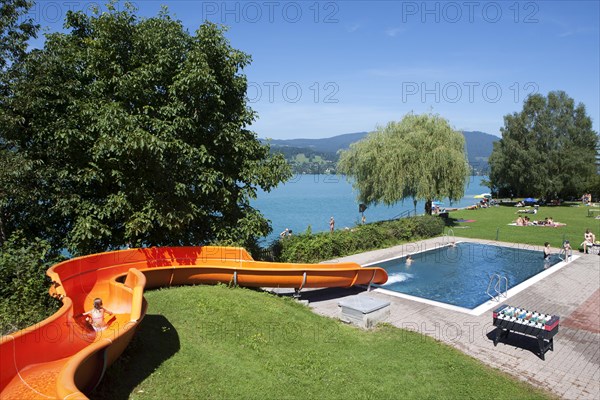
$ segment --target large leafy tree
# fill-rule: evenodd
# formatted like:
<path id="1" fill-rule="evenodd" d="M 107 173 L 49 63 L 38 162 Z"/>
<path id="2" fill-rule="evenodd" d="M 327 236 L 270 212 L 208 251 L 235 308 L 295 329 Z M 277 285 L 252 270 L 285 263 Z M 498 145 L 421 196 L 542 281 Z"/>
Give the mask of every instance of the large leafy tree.
<path id="1" fill-rule="evenodd" d="M 20 72 L 21 62 L 26 54 L 28 40 L 36 36 L 39 26 L 30 18 L 25 17 L 32 4 L 29 0 L 1 0 L 0 5 L 0 113 L 7 108 L 6 101 L 11 95 L 11 83 Z M 0 185 L 0 246 L 7 240 L 9 231 L 3 223 L 9 216 L 8 204 L 14 201 L 15 197 L 20 197 L 23 202 L 30 202 L 32 199 L 24 200 L 28 195 L 27 191 L 14 190 L 14 186 L 9 182 L 15 179 L 10 172 L 10 166 L 18 162 L 18 155 L 7 151 L 8 147 L 3 132 L 5 128 L 0 122 L 0 182 L 5 182 L 10 184 Z"/>
<path id="2" fill-rule="evenodd" d="M 543 197 L 548 198 L 579 196 L 585 191 L 590 190 L 596 174 L 595 160 L 597 137 L 597 133 L 592 130 L 592 120 L 587 116 L 584 104 L 577 104 L 563 91 L 549 92 L 547 97 L 540 94 L 531 95 L 526 99 L 522 111 L 504 116 L 504 125 L 501 129 L 502 139 L 494 144 L 494 148 L 489 160 L 491 169 L 490 178 L 492 187 L 506 195 Z"/>
<path id="3" fill-rule="evenodd" d="M 51 265 L 59 260 L 58 251 L 51 251 L 48 243 L 36 237 L 23 237 L 23 231 L 14 231 L 14 224 L 5 225 L 5 221 L 20 219 L 20 205 L 35 204 L 36 200 L 31 189 L 27 187 L 28 180 L 25 156 L 14 151 L 6 141 L 4 134 L 6 127 L 0 122 L 0 334 L 4 335 L 39 321 L 52 314 L 57 308 L 57 302 L 47 294 L 48 283 L 43 272 Z M 36 36 L 38 25 L 26 15 L 33 3 L 23 0 L 0 0 L 0 115 L 6 118 L 7 99 L 11 96 L 12 84 L 22 71 L 23 61 L 27 54 L 28 40 Z"/>
<path id="4" fill-rule="evenodd" d="M 289 168 L 281 156 L 271 154 L 247 128 L 256 116 L 246 103 L 247 80 L 241 71 L 251 61 L 248 55 L 231 47 L 220 27 L 206 22 L 192 35 L 164 10 L 157 17 L 140 19 L 131 8 L 118 12 L 109 4 L 109 12 L 88 16 L 80 12 L 68 12 L 65 26 L 70 32 L 48 34 L 43 49 L 31 52 L 22 63 L 21 74 L 11 82 L 11 92 L 2 98 L 0 117 L 2 151 L 7 170 L 0 179 L 0 215 L 5 231 L 22 230 L 26 236 L 47 238 L 77 254 L 116 248 L 128 244 L 136 246 L 201 244 L 217 241 L 243 244 L 269 232 L 269 223 L 249 204 L 259 187 L 267 191 L 289 177 Z"/>
<path id="5" fill-rule="evenodd" d="M 382 204 L 391 205 L 408 198 L 425 201 L 425 212 L 431 214 L 432 200 L 446 197 L 452 200 L 458 200 L 463 197 L 469 169 L 464 149 L 464 138 L 461 133 L 453 130 L 448 121 L 437 115 L 426 114 L 420 115 L 407 114 L 400 122 L 391 122 L 370 134 L 363 140 L 352 145 L 349 150 L 342 153 L 338 166 L 338 171 L 352 178 L 353 186 L 358 192 L 359 201 L 366 204 Z"/>

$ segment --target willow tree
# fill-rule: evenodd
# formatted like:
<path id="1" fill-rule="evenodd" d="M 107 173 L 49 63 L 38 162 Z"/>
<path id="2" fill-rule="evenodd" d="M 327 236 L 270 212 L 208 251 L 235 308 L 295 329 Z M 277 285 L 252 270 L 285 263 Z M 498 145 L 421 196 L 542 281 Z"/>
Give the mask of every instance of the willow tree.
<path id="1" fill-rule="evenodd" d="M 362 141 L 352 144 L 349 150 L 342 152 L 337 170 L 352 180 L 353 186 L 358 192 L 358 200 L 362 203 L 391 205 L 408 198 L 425 201 L 425 213 L 431 214 L 432 200 L 446 197 L 452 200 L 458 200 L 463 197 L 469 169 L 464 147 L 464 138 L 462 134 L 452 129 L 448 121 L 437 115 L 427 114 L 420 115 L 408 114 L 399 122 L 390 122 L 384 127 L 379 127 Z"/>

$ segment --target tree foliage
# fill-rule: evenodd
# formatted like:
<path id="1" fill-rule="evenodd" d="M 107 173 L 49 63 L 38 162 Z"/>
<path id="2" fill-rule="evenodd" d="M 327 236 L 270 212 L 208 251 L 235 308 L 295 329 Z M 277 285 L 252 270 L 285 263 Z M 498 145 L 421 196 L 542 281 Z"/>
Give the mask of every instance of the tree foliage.
<path id="1" fill-rule="evenodd" d="M 338 166 L 338 171 L 352 178 L 353 187 L 358 191 L 358 200 L 362 203 L 391 205 L 408 198 L 426 201 L 425 209 L 430 215 L 432 200 L 446 197 L 452 200 L 458 200 L 463 197 L 468 171 L 468 165 L 464 149 L 464 136 L 451 128 L 448 121 L 437 115 L 426 114 L 420 115 L 407 114 L 400 122 L 391 122 L 370 134 L 363 140 L 352 145 L 349 150 L 342 153 Z"/>
<path id="2" fill-rule="evenodd" d="M 6 100 L 11 94 L 11 82 L 20 70 L 21 62 L 26 53 L 28 40 L 37 35 L 38 26 L 32 19 L 24 17 L 32 5 L 31 1 L 21 0 L 3 0 L 0 4 L 0 111 L 6 108 Z M 0 123 L 0 181 L 10 180 L 9 166 L 16 162 L 14 156 L 3 151 L 5 147 L 5 141 L 3 133 L 4 128 Z M 0 189 L 0 213 L 8 211 L 2 208 L 1 204 L 8 201 L 7 185 L 1 185 Z M 3 224 L 6 215 L 0 214 L 0 246 L 7 238 L 6 229 Z"/>
<path id="3" fill-rule="evenodd" d="M 505 195 L 557 198 L 581 195 L 585 191 L 590 190 L 596 174 L 595 159 L 595 148 L 598 138 L 597 133 L 592 130 L 592 120 L 586 115 L 585 106 L 581 103 L 576 106 L 574 100 L 562 91 L 549 92 L 547 98 L 540 94 L 531 95 L 526 99 L 522 112 L 504 116 L 504 125 L 501 129 L 502 139 L 494 144 L 494 148 L 489 160 L 491 168 L 490 179 L 492 187 Z"/>
<path id="4" fill-rule="evenodd" d="M 5 72 L 12 65 L 16 62 L 20 61 L 26 53 L 28 40 L 36 36 L 39 26 L 34 22 L 32 18 L 26 18 L 25 16 L 32 5 L 32 1 L 22 0 L 2 0 L 0 3 L 0 71 Z"/>
<path id="5" fill-rule="evenodd" d="M 4 335 L 41 321 L 53 313 L 58 308 L 59 302 L 48 294 L 48 289 L 51 281 L 46 277 L 45 272 L 50 266 L 62 260 L 61 256 L 52 251 L 48 243 L 38 239 L 30 239 L 23 237 L 21 232 L 16 232 L 1 246 L 0 257 L 0 335 Z"/>
<path id="6" fill-rule="evenodd" d="M 68 12 L 65 25 L 69 32 L 48 34 L 43 49 L 31 52 L 22 63 L 22 73 L 11 84 L 11 93 L 1 99 L 0 120 L 0 162 L 4 171 L 0 174 L 0 215 L 6 236 L 19 228 L 26 236 L 47 239 L 56 247 L 66 247 L 75 254 L 107 250 L 130 244 L 137 246 L 202 244 L 218 241 L 244 244 L 270 231 L 269 223 L 249 204 L 259 187 L 267 191 L 290 176 L 289 168 L 281 156 L 270 156 L 269 151 L 248 128 L 256 116 L 246 103 L 247 80 L 241 71 L 251 61 L 248 55 L 231 47 L 220 27 L 206 22 L 192 35 L 164 10 L 156 17 L 140 19 L 131 7 L 119 12 L 109 5 L 109 12 L 88 16 L 80 12 Z"/>

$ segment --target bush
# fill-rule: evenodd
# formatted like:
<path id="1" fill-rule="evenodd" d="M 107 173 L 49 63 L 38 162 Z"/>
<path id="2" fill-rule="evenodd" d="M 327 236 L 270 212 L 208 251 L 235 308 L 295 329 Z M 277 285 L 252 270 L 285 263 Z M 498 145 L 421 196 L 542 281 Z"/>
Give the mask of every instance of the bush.
<path id="1" fill-rule="evenodd" d="M 280 262 L 295 262 L 312 263 L 334 258 L 355 254 L 360 252 L 388 247 L 409 241 L 438 236 L 444 231 L 444 221 L 436 216 L 420 216 L 391 221 L 380 222 L 356 227 L 349 230 L 339 230 L 332 233 L 326 232 L 314 234 L 306 232 L 296 236 L 290 237 L 274 242 L 271 246 L 272 252 Z"/>
<path id="2" fill-rule="evenodd" d="M 29 242 L 16 233 L 0 247 L 0 334 L 5 335 L 37 323 L 51 315 L 60 307 L 60 302 L 49 296 L 48 291 L 51 282 L 44 273 L 52 265 L 61 260 L 56 254 L 51 254 L 49 244 L 39 239 Z"/>

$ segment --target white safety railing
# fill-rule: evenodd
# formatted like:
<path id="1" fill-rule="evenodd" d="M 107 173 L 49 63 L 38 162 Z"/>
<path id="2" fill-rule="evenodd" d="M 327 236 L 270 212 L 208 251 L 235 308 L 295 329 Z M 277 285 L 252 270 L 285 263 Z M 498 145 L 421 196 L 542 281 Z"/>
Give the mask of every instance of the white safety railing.
<path id="1" fill-rule="evenodd" d="M 506 276 L 502 276 L 496 273 L 490 275 L 490 277 L 487 288 L 486 293 L 491 299 L 500 302 L 502 297 L 507 298 L 508 284 L 508 280 Z M 504 290 L 502 290 L 502 285 L 504 282 Z"/>

